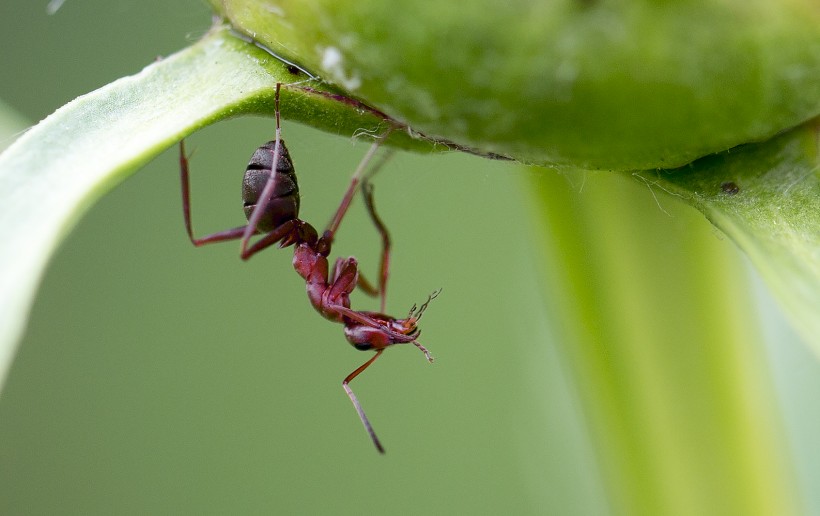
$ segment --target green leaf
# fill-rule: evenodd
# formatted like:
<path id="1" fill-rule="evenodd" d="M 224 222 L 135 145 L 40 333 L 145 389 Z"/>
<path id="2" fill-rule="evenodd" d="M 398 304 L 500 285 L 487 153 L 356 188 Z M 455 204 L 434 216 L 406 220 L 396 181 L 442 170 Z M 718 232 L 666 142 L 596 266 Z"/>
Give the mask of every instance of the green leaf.
<path id="1" fill-rule="evenodd" d="M 747 254 L 786 309 L 787 313 L 819 357 L 820 349 L 820 145 L 818 120 L 799 127 L 767 142 L 742 146 L 723 153 L 703 158 L 685 167 L 657 174 L 657 185 L 680 197 L 703 212 L 711 222 L 734 240 Z M 654 182 L 654 174 L 642 175 Z"/>
<path id="2" fill-rule="evenodd" d="M 404 0 L 398 4 L 381 0 L 210 0 L 211 4 L 239 30 L 310 69 L 368 103 L 426 133 L 530 163 L 594 169 L 629 170 L 678 167 L 702 156 L 744 143 L 765 139 L 820 114 L 820 11 L 817 0 L 665 0 L 517 0 L 506 2 L 475 0 L 468 3 Z"/>
<path id="3" fill-rule="evenodd" d="M 149 160 L 191 132 L 217 120 L 244 114 L 272 114 L 275 83 L 299 83 L 304 87 L 282 89 L 282 115 L 327 130 L 351 135 L 358 131 L 381 133 L 386 127 L 383 117 L 358 105 L 334 100 L 332 90 L 293 74 L 284 63 L 234 35 L 223 27 L 215 27 L 210 34 L 189 48 L 149 66 L 137 75 L 123 78 L 65 105 L 19 138 L 0 157 L 0 277 L 0 385 L 5 377 L 45 266 L 60 241 L 93 202 Z M 391 134 L 392 143 L 409 148 L 431 148 L 431 142 L 411 138 L 408 132 L 398 131 Z"/>

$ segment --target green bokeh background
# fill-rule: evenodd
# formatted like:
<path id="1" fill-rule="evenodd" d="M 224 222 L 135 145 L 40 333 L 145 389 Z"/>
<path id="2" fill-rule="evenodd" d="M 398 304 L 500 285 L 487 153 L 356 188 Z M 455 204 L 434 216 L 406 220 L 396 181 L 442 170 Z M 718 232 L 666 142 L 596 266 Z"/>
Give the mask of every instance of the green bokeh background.
<path id="1" fill-rule="evenodd" d="M 0 401 L 0 514 L 451 514 L 601 514 L 607 511 L 574 392 L 554 347 L 550 321 L 545 319 L 541 275 L 533 261 L 535 242 L 523 185 L 537 173 L 465 155 L 398 155 L 376 180 L 376 202 L 395 239 L 388 311 L 401 314 L 437 287 L 445 289 L 424 318 L 422 341 L 438 359 L 431 367 L 414 347 L 392 349 L 353 384 L 388 452 L 383 458 L 374 451 L 339 384 L 344 376 L 369 357 L 346 344 L 340 328 L 320 318 L 308 304 L 300 278 L 291 270 L 291 251 L 272 251 L 241 264 L 235 244 L 193 249 L 183 231 L 176 159 L 172 149 L 97 204 L 62 246 L 45 278 L 28 331 Z M 66 102 L 188 44 L 209 27 L 208 9 L 200 1 L 69 1 L 53 16 L 45 15 L 46 1 L 8 0 L 0 6 L 0 61 L 6 77 L 0 83 L 0 97 L 35 121 Z M 238 181 L 253 149 L 273 134 L 272 120 L 244 119 L 219 124 L 191 138 L 194 224 L 199 235 L 242 223 Z M 367 145 L 286 123 L 284 134 L 297 167 L 303 199 L 303 218 L 321 227 L 329 218 Z M 770 348 L 786 423 L 804 483 L 820 450 L 812 435 L 820 420 L 798 393 L 820 392 L 817 362 L 798 346 L 781 346 L 793 338 L 775 317 L 768 327 L 776 347 Z M 355 255 L 372 278 L 378 259 L 378 239 L 358 202 L 341 229 L 333 255 Z M 670 242 L 682 224 L 706 222 L 693 214 L 670 222 Z M 376 303 L 357 295 L 353 307 L 376 308 Z M 566 178 L 574 191 L 582 191 L 584 178 Z M 654 209 L 655 200 L 647 190 L 645 202 Z"/>

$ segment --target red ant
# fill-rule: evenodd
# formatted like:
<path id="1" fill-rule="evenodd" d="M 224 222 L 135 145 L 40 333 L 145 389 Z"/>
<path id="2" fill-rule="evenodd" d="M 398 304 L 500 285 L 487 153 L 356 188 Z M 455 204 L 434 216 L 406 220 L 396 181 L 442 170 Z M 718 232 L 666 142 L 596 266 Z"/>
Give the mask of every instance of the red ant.
<path id="1" fill-rule="evenodd" d="M 216 242 L 241 239 L 241 259 L 246 260 L 258 252 L 277 243 L 280 248 L 294 245 L 293 267 L 306 282 L 307 293 L 312 306 L 328 320 L 343 324 L 346 338 L 358 350 L 375 350 L 375 355 L 347 376 L 342 385 L 379 453 L 384 450 L 349 383 L 376 360 L 387 347 L 396 344 L 412 343 L 422 351 L 429 362 L 434 360 L 428 350 L 416 340 L 421 333 L 417 325 L 430 302 L 441 291 L 436 291 L 418 308 L 414 305 L 405 319 L 398 319 L 384 313 L 386 288 L 389 269 L 390 238 L 386 227 L 375 211 L 372 186 L 368 180 L 387 159 L 389 153 L 362 179 L 362 172 L 366 169 L 387 134 L 382 135 L 371 146 L 354 173 L 349 186 L 333 218 L 321 237 L 312 225 L 298 218 L 300 199 L 296 175 L 289 153 L 281 136 L 279 102 L 280 84 L 276 84 L 275 97 L 276 138 L 259 147 L 252 156 L 243 178 L 243 202 L 248 224 L 199 238 L 193 236 L 190 213 L 189 168 L 183 140 L 179 146 L 179 155 L 184 219 L 188 236 L 195 246 Z M 360 275 L 356 258 L 337 259 L 333 268 L 329 270 L 328 257 L 335 234 L 358 188 L 362 189 L 367 210 L 382 239 L 382 251 L 378 283 L 375 288 Z M 357 286 L 369 295 L 380 297 L 380 312 L 351 310 L 349 295 Z M 251 236 L 258 231 L 264 235 L 249 247 Z"/>

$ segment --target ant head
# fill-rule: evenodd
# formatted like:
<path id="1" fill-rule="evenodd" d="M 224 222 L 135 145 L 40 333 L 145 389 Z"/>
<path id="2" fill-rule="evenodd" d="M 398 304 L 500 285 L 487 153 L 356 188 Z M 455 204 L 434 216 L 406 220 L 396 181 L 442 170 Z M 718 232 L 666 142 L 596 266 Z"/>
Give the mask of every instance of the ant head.
<path id="1" fill-rule="evenodd" d="M 417 319 L 410 317 L 403 319 L 397 319 L 390 322 L 390 330 L 401 335 L 404 335 L 408 337 L 406 342 L 410 342 L 418 338 L 421 332 L 417 325 Z"/>
<path id="2" fill-rule="evenodd" d="M 420 349 L 424 354 L 428 361 L 432 363 L 434 359 L 428 350 L 422 345 L 417 340 L 421 332 L 417 325 L 418 319 L 423 311 L 423 307 L 420 311 L 411 310 L 411 316 L 405 319 L 398 320 L 394 319 L 390 321 L 389 327 L 391 332 L 405 336 L 406 340 L 402 338 L 391 337 L 390 344 L 407 343 L 411 343 Z"/>

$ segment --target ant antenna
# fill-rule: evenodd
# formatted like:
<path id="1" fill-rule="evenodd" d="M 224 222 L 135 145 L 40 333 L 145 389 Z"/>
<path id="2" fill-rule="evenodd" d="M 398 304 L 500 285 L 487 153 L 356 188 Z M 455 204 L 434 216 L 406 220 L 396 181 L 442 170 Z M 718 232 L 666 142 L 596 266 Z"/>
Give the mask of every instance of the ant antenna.
<path id="1" fill-rule="evenodd" d="M 417 305 L 413 305 L 407 318 L 414 319 L 415 323 L 420 320 L 430 303 L 434 299 L 441 293 L 442 289 L 440 287 L 439 289 L 431 293 L 426 300 L 417 311 Z M 429 351 L 422 344 L 415 340 L 411 342 L 423 352 L 429 363 L 433 363 L 434 358 Z"/>
<path id="2" fill-rule="evenodd" d="M 423 352 L 426 358 L 429 363 L 433 363 L 435 359 L 434 358 L 431 354 L 428 349 L 418 342 L 414 340 L 412 343 Z"/>
<path id="3" fill-rule="evenodd" d="M 411 308 L 408 317 L 416 320 L 416 321 L 420 320 L 422 316 L 426 310 L 432 300 L 438 297 L 442 290 L 440 287 L 439 289 L 433 292 L 429 295 L 427 300 L 423 303 L 421 307 L 417 310 L 417 306 L 415 303 Z"/>

